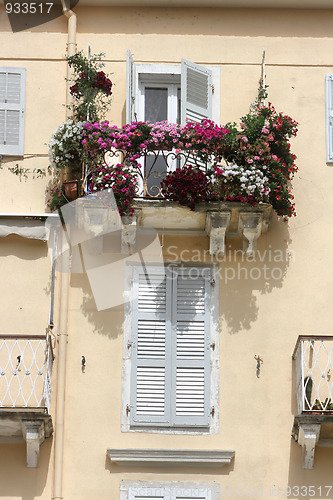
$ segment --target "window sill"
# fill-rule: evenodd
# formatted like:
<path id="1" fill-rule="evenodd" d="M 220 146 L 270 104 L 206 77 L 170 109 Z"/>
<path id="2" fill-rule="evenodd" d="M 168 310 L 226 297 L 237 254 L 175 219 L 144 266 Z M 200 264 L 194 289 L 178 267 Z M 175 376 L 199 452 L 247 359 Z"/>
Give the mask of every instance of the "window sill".
<path id="1" fill-rule="evenodd" d="M 188 450 L 166 449 L 139 449 L 135 448 L 127 449 L 108 448 L 107 453 L 112 463 L 119 465 L 132 466 L 141 466 L 148 463 L 151 466 L 166 466 L 177 467 L 181 466 L 186 467 L 190 466 L 207 467 L 221 467 L 230 464 L 235 454 L 235 451 L 229 450 Z"/>

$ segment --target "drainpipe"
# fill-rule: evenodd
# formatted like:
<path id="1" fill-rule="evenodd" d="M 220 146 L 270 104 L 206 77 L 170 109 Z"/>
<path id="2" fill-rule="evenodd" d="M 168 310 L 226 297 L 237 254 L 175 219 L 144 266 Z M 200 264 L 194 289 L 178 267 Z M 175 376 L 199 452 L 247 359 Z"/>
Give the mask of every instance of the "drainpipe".
<path id="1" fill-rule="evenodd" d="M 52 500 L 62 500 L 63 470 L 64 440 L 65 391 L 66 383 L 66 367 L 68 315 L 69 282 L 70 278 L 71 260 L 70 245 L 68 244 L 66 227 L 60 225 L 60 240 L 61 244 L 60 255 L 60 296 L 59 319 L 59 327 L 57 336 L 58 348 L 57 356 L 58 360 L 57 365 L 56 408 L 54 442 L 54 467 L 53 490 Z"/>
<path id="2" fill-rule="evenodd" d="M 55 422 L 54 445 L 54 471 L 52 500 L 63 500 L 63 467 L 64 445 L 64 426 L 65 404 L 66 366 L 67 337 L 68 319 L 68 309 L 69 287 L 71 261 L 70 252 L 70 248 L 65 249 L 65 240 L 67 235 L 66 228 L 62 227 L 62 248 L 60 277 L 60 296 L 58 340 L 57 386 L 56 393 L 56 409 Z M 69 0 L 61 0 L 64 14 L 68 19 L 68 28 L 67 51 L 68 57 L 76 53 L 76 16 L 69 6 Z M 66 106 L 72 102 L 72 97 L 69 92 L 69 82 L 67 82 L 66 97 Z M 71 70 L 67 65 L 67 78 L 71 78 Z M 69 111 L 66 107 L 66 118 L 69 119 Z M 65 172 L 65 178 L 68 178 L 68 172 Z"/>

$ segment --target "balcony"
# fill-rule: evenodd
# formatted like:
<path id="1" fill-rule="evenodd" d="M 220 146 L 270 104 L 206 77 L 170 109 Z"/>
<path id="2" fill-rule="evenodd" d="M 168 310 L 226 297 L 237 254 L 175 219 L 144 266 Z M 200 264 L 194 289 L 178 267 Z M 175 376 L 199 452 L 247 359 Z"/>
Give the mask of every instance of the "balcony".
<path id="1" fill-rule="evenodd" d="M 333 446 L 333 366 L 332 362 L 333 346 L 333 336 L 299 336 L 293 353 L 296 369 L 296 389 L 298 413 L 294 420 L 293 436 L 303 449 L 303 468 L 312 469 L 314 465 L 315 446 Z"/>
<path id="2" fill-rule="evenodd" d="M 133 175 L 137 180 L 135 194 L 131 202 L 133 216 L 123 218 L 123 227 L 122 248 L 128 249 L 130 239 L 132 253 L 135 248 L 135 236 L 137 227 L 152 228 L 165 234 L 208 236 L 210 241 L 209 250 L 211 255 L 224 255 L 226 238 L 242 239 L 244 252 L 248 257 L 255 252 L 257 239 L 269 230 L 273 209 L 266 196 L 264 183 L 250 195 L 239 178 L 232 179 L 229 183 L 222 179 L 216 180 L 213 167 L 223 164 L 225 169 L 232 168 L 234 158 L 208 154 L 204 157 L 200 156 L 196 150 L 162 150 L 150 151 L 143 154 L 138 162 L 133 161 L 130 153 L 114 148 L 105 154 L 105 161 L 109 168 L 108 173 L 103 166 L 100 172 L 87 171 L 88 199 L 83 198 L 77 205 L 76 217 L 80 227 L 89 226 L 89 232 L 99 233 L 97 226 L 108 224 L 114 225 L 112 210 L 105 210 L 113 204 L 107 192 L 114 181 L 122 187 L 124 180 L 117 171 L 117 178 L 113 172 L 121 169 L 122 164 L 126 170 L 126 177 Z M 184 194 L 181 189 L 172 187 L 173 194 L 162 190 L 162 181 L 179 166 L 183 172 L 186 168 L 193 168 L 202 175 L 202 185 L 197 177 L 194 183 L 195 189 Z M 192 182 L 190 173 L 189 180 L 185 178 L 182 182 L 185 187 Z M 100 219 L 94 231 L 96 216 Z M 245 167 L 237 167 L 242 172 Z M 249 203 L 243 202 L 248 198 Z"/>
<path id="3" fill-rule="evenodd" d="M 38 467 L 39 448 L 43 441 L 53 433 L 52 419 L 50 413 L 51 373 L 53 355 L 50 335 L 6 335 L 0 335 L 0 443 L 9 443 L 26 442 L 27 452 L 27 467 Z"/>

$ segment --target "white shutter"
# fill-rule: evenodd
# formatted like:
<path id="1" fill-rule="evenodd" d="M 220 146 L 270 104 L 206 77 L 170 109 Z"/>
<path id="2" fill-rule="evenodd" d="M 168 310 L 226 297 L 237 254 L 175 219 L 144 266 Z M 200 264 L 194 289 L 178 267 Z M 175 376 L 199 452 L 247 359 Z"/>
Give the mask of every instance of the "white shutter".
<path id="1" fill-rule="evenodd" d="M 327 163 L 333 163 L 333 74 L 327 74 L 326 77 L 326 135 L 327 157 Z"/>
<path id="2" fill-rule="evenodd" d="M 26 70 L 23 68 L 18 68 L 0 67 L 0 154 L 5 155 L 22 156 L 24 153 L 24 122 L 25 100 L 25 86 Z"/>
<path id="3" fill-rule="evenodd" d="M 182 59 L 181 64 L 181 123 L 185 124 L 187 120 L 196 122 L 200 122 L 201 120 L 206 118 L 211 119 L 212 113 L 212 73 L 209 69 L 186 60 Z"/>
<path id="4" fill-rule="evenodd" d="M 147 425 L 157 423 L 161 425 L 170 425 L 170 369 L 171 363 L 170 356 L 171 352 L 169 343 L 171 338 L 170 334 L 171 296 L 171 281 L 166 279 L 164 268 L 149 268 L 149 275 L 145 273 L 143 269 L 136 268 L 134 271 L 133 296 L 136 297 L 133 302 L 133 332 L 131 376 L 131 425 Z"/>
<path id="5" fill-rule="evenodd" d="M 134 67 L 132 55 L 129 49 L 127 50 L 126 65 L 126 123 L 131 123 L 134 119 Z"/>
<path id="6" fill-rule="evenodd" d="M 173 408 L 173 421 L 175 426 L 209 426 L 209 420 L 210 342 L 209 322 L 210 312 L 210 270 L 197 268 L 179 268 L 175 270 L 178 278 L 173 280 L 173 311 L 172 315 L 173 335 L 176 340 L 173 347 L 172 391 L 175 396 Z"/>
<path id="7" fill-rule="evenodd" d="M 134 269 L 133 297 L 137 297 L 133 302 L 133 328 L 131 378 L 131 425 L 156 425 L 177 427 L 190 426 L 208 426 L 210 422 L 209 410 L 210 372 L 210 333 L 209 329 L 210 309 L 210 270 L 206 268 L 157 268 L 149 268 L 149 274 L 145 275 L 144 270 L 138 268 Z"/>

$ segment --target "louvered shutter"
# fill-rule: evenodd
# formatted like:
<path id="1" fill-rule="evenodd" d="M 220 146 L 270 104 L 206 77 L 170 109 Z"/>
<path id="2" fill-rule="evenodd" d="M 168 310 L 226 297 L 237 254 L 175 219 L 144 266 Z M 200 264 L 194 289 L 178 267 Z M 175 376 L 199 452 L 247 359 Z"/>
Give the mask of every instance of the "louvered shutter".
<path id="1" fill-rule="evenodd" d="M 24 68 L 18 68 L 0 67 L 0 154 L 5 155 L 22 156 L 24 153 L 24 122 L 25 100 L 25 79 L 26 73 Z"/>
<path id="2" fill-rule="evenodd" d="M 172 334 L 175 341 L 173 347 L 172 391 L 175 396 L 173 407 L 173 421 L 175 426 L 209 426 L 210 347 L 210 333 L 209 329 L 210 307 L 210 270 L 197 268 L 179 268 L 174 270 L 177 276 L 173 281 L 173 303 L 172 320 L 173 330 Z"/>
<path id="3" fill-rule="evenodd" d="M 184 124 L 188 121 L 200 122 L 201 120 L 206 118 L 211 119 L 212 111 L 212 73 L 209 69 L 186 60 L 182 59 L 181 64 L 181 123 Z"/>
<path id="4" fill-rule="evenodd" d="M 134 93 L 134 67 L 132 55 L 129 49 L 127 50 L 126 65 L 126 123 L 131 123 L 134 119 L 134 98 L 135 100 Z"/>
<path id="5" fill-rule="evenodd" d="M 171 282 L 166 276 L 163 268 L 149 268 L 149 276 L 143 270 L 137 267 L 134 271 L 133 290 L 133 332 L 131 378 L 131 425 L 147 425 L 151 424 L 170 425 L 170 381 L 171 351 L 170 347 L 171 331 Z"/>
<path id="6" fill-rule="evenodd" d="M 327 74 L 326 77 L 326 129 L 327 163 L 333 163 L 333 74 Z"/>

